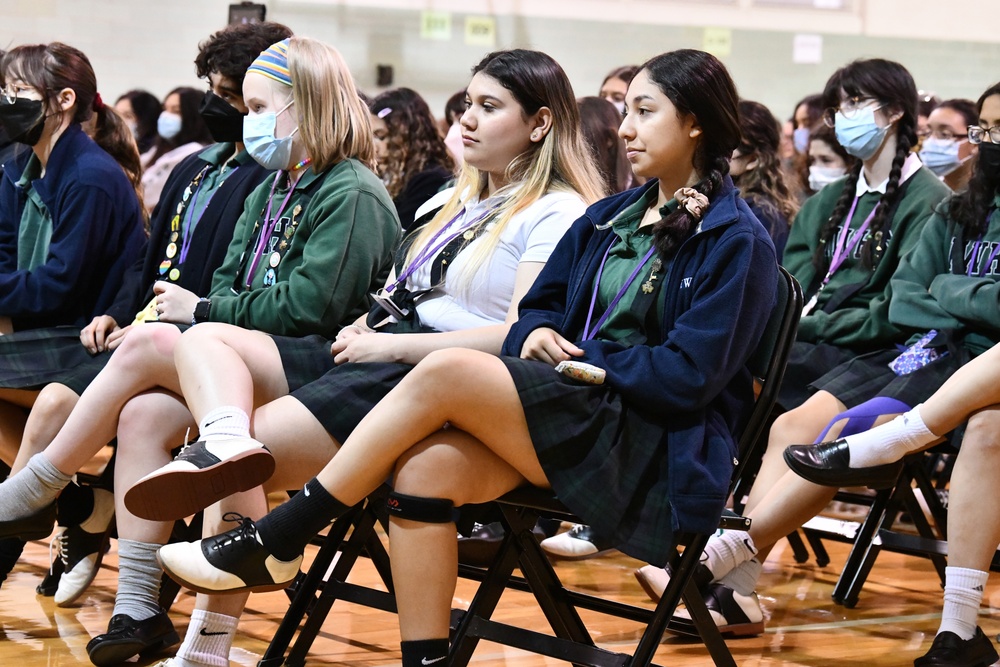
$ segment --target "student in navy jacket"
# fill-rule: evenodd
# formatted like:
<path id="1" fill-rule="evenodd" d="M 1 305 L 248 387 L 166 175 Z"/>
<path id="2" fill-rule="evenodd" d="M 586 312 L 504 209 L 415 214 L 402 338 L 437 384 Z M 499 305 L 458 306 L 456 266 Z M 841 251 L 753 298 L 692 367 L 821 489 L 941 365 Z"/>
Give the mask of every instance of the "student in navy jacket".
<path id="1" fill-rule="evenodd" d="M 0 99 L 0 120 L 11 139 L 32 147 L 4 167 L 0 188 L 0 317 L 8 318 L 8 329 L 18 330 L 60 325 L 83 325 L 111 304 L 125 271 L 139 255 L 145 237 L 141 204 L 124 169 L 137 174 L 138 154 L 128 129 L 114 111 L 101 102 L 93 70 L 84 53 L 64 44 L 18 46 L 5 55 L 0 66 L 7 87 Z M 82 131 L 81 124 L 96 115 L 95 142 Z M 125 162 L 118 165 L 112 155 Z"/>
<path id="2" fill-rule="evenodd" d="M 437 661 L 447 654 L 450 607 L 456 579 L 454 506 L 489 501 L 522 484 L 551 487 L 567 506 L 633 556 L 663 564 L 677 530 L 713 530 L 723 508 L 735 451 L 734 432 L 744 423 L 753 400 L 752 379 L 745 364 L 763 331 L 775 299 L 777 266 L 772 242 L 727 179 L 728 159 L 739 142 L 736 89 L 723 65 L 708 53 L 688 50 L 663 54 L 647 62 L 629 85 L 628 112 L 620 130 L 636 175 L 651 179 L 645 187 L 594 204 L 561 241 L 525 299 L 504 346 L 505 358 L 471 350 L 448 349 L 430 354 L 365 417 L 324 470 L 297 496 L 256 523 L 247 518 L 232 532 L 206 540 L 227 549 L 204 549 L 201 542 L 163 547 L 158 555 L 168 574 L 200 590 L 275 589 L 295 578 L 306 542 L 331 520 L 392 476 L 395 491 L 390 495 L 392 566 L 400 619 L 404 667 Z M 557 363 L 573 359 L 595 365 L 607 374 L 605 384 L 590 384 L 554 370 Z"/>

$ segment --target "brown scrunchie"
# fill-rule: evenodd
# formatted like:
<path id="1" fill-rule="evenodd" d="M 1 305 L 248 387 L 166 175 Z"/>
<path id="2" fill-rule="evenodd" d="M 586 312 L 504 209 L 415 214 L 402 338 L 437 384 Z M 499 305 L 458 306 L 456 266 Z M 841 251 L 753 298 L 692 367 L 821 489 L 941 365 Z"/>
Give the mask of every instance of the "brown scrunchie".
<path id="1" fill-rule="evenodd" d="M 93 111 L 98 112 L 102 111 L 104 109 L 105 105 L 100 94 L 101 93 L 96 93 L 93 101 L 92 106 Z"/>
<path id="2" fill-rule="evenodd" d="M 680 205 L 684 207 L 693 218 L 697 220 L 701 220 L 710 203 L 707 197 L 702 193 L 692 188 L 685 187 L 676 191 L 674 196 Z"/>

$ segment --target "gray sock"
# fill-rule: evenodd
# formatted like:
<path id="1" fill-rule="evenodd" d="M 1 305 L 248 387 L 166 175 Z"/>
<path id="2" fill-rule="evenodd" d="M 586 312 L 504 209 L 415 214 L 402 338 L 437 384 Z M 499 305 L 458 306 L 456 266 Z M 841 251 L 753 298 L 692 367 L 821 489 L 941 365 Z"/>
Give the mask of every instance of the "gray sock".
<path id="1" fill-rule="evenodd" d="M 54 501 L 62 489 L 66 487 L 72 479 L 72 475 L 65 475 L 54 466 L 43 453 L 33 455 L 24 469 L 8 477 L 0 486 L 0 506 L 7 512 L 6 520 L 25 518 L 43 509 Z"/>
<path id="2" fill-rule="evenodd" d="M 115 600 L 113 615 L 126 614 L 134 620 L 146 620 L 160 611 L 159 596 L 162 573 L 156 559 L 156 553 L 162 545 L 123 539 L 118 539 L 119 569 L 118 589 Z"/>

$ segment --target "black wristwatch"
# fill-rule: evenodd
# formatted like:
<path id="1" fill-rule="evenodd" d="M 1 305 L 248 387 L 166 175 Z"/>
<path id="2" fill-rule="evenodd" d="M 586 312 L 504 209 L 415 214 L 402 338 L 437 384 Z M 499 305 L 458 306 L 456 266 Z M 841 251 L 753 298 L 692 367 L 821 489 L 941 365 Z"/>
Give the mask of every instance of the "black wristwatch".
<path id="1" fill-rule="evenodd" d="M 192 326 L 198 323 L 208 321 L 211 307 L 211 299 L 207 298 L 201 298 L 196 304 L 194 308 L 192 320 Z"/>

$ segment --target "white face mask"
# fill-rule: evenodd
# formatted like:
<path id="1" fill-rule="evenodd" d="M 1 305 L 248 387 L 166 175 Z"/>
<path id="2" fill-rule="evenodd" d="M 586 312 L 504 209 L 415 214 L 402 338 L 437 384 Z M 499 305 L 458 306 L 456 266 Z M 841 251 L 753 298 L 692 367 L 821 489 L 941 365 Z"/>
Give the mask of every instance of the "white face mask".
<path id="1" fill-rule="evenodd" d="M 292 105 L 294 101 L 290 101 L 287 105 L 277 112 L 268 112 L 260 114 L 252 114 L 245 116 L 243 120 L 244 128 L 243 133 L 244 145 L 251 157 L 266 169 L 275 170 L 288 168 L 291 156 L 294 135 L 298 130 L 298 126 L 286 137 L 280 139 L 275 137 L 277 117 Z"/>
<path id="2" fill-rule="evenodd" d="M 625 101 L 623 100 L 621 101 L 612 102 L 612 103 L 620 114 L 624 115 L 625 111 Z"/>
<path id="3" fill-rule="evenodd" d="M 818 191 L 827 185 L 843 177 L 846 173 L 846 169 L 837 167 L 823 167 L 816 165 L 809 166 L 809 186 L 812 191 Z"/>
<path id="4" fill-rule="evenodd" d="M 943 178 L 963 165 L 971 156 L 963 159 L 958 156 L 962 141 L 957 139 L 948 140 L 929 137 L 923 141 L 919 155 L 923 163 L 937 176 Z"/>
<path id="5" fill-rule="evenodd" d="M 158 134 L 164 139 L 169 140 L 177 136 L 181 131 L 183 121 L 181 115 L 166 111 L 163 111 L 158 118 L 157 125 Z"/>

